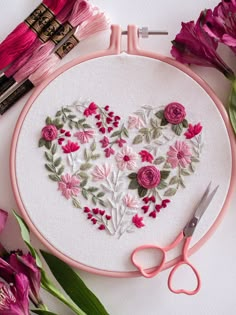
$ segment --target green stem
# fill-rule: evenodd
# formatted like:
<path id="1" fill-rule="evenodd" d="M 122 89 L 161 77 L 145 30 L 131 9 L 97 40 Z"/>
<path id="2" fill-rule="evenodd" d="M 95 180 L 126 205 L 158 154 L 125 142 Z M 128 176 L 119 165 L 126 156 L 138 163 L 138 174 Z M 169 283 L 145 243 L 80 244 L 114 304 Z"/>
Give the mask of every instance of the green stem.
<path id="1" fill-rule="evenodd" d="M 232 82 L 231 91 L 228 102 L 227 110 L 228 110 L 231 123 L 232 126 L 235 134 L 236 134 L 236 80 L 235 78 Z"/>

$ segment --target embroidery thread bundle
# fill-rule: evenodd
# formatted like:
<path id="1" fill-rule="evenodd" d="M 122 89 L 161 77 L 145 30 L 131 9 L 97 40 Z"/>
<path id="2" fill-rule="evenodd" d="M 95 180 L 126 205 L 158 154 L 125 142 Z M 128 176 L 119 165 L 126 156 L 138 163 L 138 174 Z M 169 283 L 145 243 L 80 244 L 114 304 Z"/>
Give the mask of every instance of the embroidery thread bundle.
<path id="1" fill-rule="evenodd" d="M 26 20 L 16 27 L 16 29 L 10 33 L 7 37 L 0 45 L 0 70 L 6 67 L 20 56 L 20 54 L 27 50 L 33 43 L 37 37 L 37 34 L 41 32 L 44 27 L 62 10 L 65 5 L 69 0 L 44 0 L 42 3 Z"/>
<path id="2" fill-rule="evenodd" d="M 83 40 L 93 35 L 98 32 L 103 31 L 109 28 L 110 23 L 108 18 L 106 17 L 105 13 L 97 11 L 95 15 L 91 16 L 88 20 L 82 23 L 77 29 L 74 36 L 70 37 L 62 46 L 58 48 L 56 52 L 47 58 L 41 66 L 22 84 L 14 91 L 8 96 L 0 103 L 0 114 L 2 115 L 13 105 L 22 97 L 30 91 L 34 87 L 41 83 L 45 79 L 54 71 L 56 66 L 60 61 L 63 58 L 79 43 L 77 36 L 80 36 L 80 40 Z M 71 41 L 75 38 L 75 42 Z"/>
<path id="3" fill-rule="evenodd" d="M 9 78 L 4 84 L 0 85 L 0 95 L 2 94 L 12 86 L 16 83 L 20 83 L 27 78 L 42 64 L 46 61 L 48 56 L 52 53 L 54 47 L 59 44 L 75 26 L 80 25 L 84 21 L 88 19 L 93 13 L 94 9 L 87 1 L 83 0 L 77 0 L 73 7 L 70 17 L 68 19 L 68 9 L 67 12 L 67 17 L 64 13 L 60 21 L 63 17 L 64 22 L 67 21 L 51 38 L 48 42 L 43 45 L 40 40 L 31 46 L 32 48 L 22 56 L 20 56 L 19 60 L 13 64 L 5 74 Z M 9 77 L 13 74 L 13 77 Z M 19 69 L 18 73 L 16 71 Z M 38 43 L 40 44 L 38 47 Z"/>
<path id="4" fill-rule="evenodd" d="M 45 167 L 48 173 L 48 178 L 56 184 L 58 190 L 63 197 L 71 201 L 74 207 L 80 209 L 81 213 L 90 224 L 99 231 L 105 231 L 110 235 L 119 238 L 124 234 L 134 232 L 145 227 L 147 222 L 155 220 L 173 201 L 169 199 L 176 195 L 179 190 L 185 187 L 188 178 L 195 173 L 196 165 L 200 162 L 202 149 L 202 127 L 200 123 L 193 125 L 188 123 L 184 106 L 176 102 L 171 103 L 163 107 L 144 106 L 124 119 L 112 110 L 109 105 L 102 107 L 93 102 L 87 101 L 81 101 L 70 106 L 63 107 L 57 111 L 55 118 L 47 117 L 46 123 L 41 132 L 39 147 L 44 147 Z"/>

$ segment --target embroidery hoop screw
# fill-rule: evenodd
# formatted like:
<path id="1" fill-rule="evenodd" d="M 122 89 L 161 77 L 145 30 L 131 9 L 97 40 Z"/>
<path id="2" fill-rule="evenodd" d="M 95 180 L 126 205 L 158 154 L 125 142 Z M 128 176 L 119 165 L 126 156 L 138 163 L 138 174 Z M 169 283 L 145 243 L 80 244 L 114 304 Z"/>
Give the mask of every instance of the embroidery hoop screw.
<path id="1" fill-rule="evenodd" d="M 141 27 L 143 28 L 138 28 L 138 36 L 142 38 L 148 38 L 150 34 L 151 35 L 168 35 L 168 32 L 166 31 L 161 31 L 151 30 L 149 31 L 148 27 Z M 128 33 L 128 31 L 122 31 L 122 35 L 127 35 Z"/>

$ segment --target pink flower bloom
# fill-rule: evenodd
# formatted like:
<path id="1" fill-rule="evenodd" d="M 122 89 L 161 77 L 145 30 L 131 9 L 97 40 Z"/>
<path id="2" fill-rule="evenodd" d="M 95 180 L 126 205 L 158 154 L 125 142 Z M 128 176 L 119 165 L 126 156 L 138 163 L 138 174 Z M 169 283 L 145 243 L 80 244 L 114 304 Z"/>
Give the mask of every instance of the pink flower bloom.
<path id="1" fill-rule="evenodd" d="M 67 144 L 64 146 L 62 146 L 63 151 L 66 155 L 67 154 L 77 151 L 80 147 L 78 144 L 78 143 L 71 142 L 70 139 Z"/>
<path id="2" fill-rule="evenodd" d="M 154 166 L 145 166 L 140 169 L 137 174 L 137 180 L 140 186 L 145 187 L 143 188 L 150 189 L 156 187 L 160 183 L 161 177 L 160 171 Z"/>
<path id="3" fill-rule="evenodd" d="M 186 138 L 186 139 L 190 139 L 194 137 L 199 134 L 202 130 L 202 127 L 200 123 L 199 123 L 195 125 L 189 124 L 188 129 L 184 134 Z"/>
<path id="4" fill-rule="evenodd" d="M 77 137 L 77 138 L 80 142 L 82 144 L 88 143 L 90 139 L 93 139 L 94 135 L 94 131 L 92 130 L 87 130 L 83 131 L 80 131 L 75 133 L 74 136 Z"/>
<path id="5" fill-rule="evenodd" d="M 119 147 L 123 147 L 123 146 L 126 142 L 127 141 L 123 139 L 119 139 L 115 142 L 117 143 Z"/>
<path id="6" fill-rule="evenodd" d="M 135 197 L 135 196 L 128 194 L 126 194 L 123 199 L 123 201 L 126 207 L 130 208 L 131 209 L 135 209 L 139 208 L 140 204 L 139 200 L 136 198 Z"/>
<path id="7" fill-rule="evenodd" d="M 144 127 L 144 123 L 142 119 L 138 116 L 134 115 L 130 115 L 132 116 L 129 116 L 128 121 L 128 128 L 131 129 L 135 129 L 133 128 L 140 129 L 142 127 Z"/>
<path id="8" fill-rule="evenodd" d="M 80 191 L 79 187 L 80 181 L 77 177 L 69 174 L 67 174 L 61 176 L 61 180 L 62 181 L 58 182 L 58 190 L 60 190 L 65 198 L 68 199 L 73 196 L 77 196 L 78 195 Z"/>
<path id="9" fill-rule="evenodd" d="M 179 165 L 184 168 L 191 162 L 191 155 L 192 155 L 189 147 L 187 144 L 187 143 L 180 141 L 176 141 L 175 145 L 170 147 L 169 151 L 167 152 L 168 158 L 167 157 L 167 162 L 171 164 L 172 168 L 176 168 Z"/>
<path id="10" fill-rule="evenodd" d="M 117 163 L 117 167 L 121 170 L 123 171 L 124 169 L 133 170 L 137 167 L 136 160 L 137 162 L 138 157 L 137 153 L 131 148 L 127 146 L 124 146 L 121 151 L 116 154 L 115 158 Z"/>
<path id="11" fill-rule="evenodd" d="M 94 114 L 96 114 L 97 106 L 93 101 L 88 107 L 88 108 L 85 109 L 84 114 L 86 117 L 90 116 Z"/>
<path id="12" fill-rule="evenodd" d="M 105 135 L 103 139 L 99 141 L 102 145 L 102 148 L 106 148 L 109 144 L 109 140 Z"/>
<path id="13" fill-rule="evenodd" d="M 103 151 L 105 152 L 105 156 L 108 158 L 112 155 L 114 155 L 115 151 L 110 147 L 111 148 L 107 148 Z"/>
<path id="14" fill-rule="evenodd" d="M 49 125 L 45 126 L 42 130 L 41 135 L 42 133 L 42 138 L 46 140 L 47 141 L 52 141 L 57 138 L 58 134 L 58 132 L 57 128 L 53 125 Z"/>
<path id="15" fill-rule="evenodd" d="M 134 217 L 133 215 L 132 222 L 137 228 L 141 228 L 145 226 L 145 224 L 143 222 L 143 217 L 139 217 L 137 213 Z"/>
<path id="16" fill-rule="evenodd" d="M 111 169 L 110 165 L 104 164 L 100 166 L 95 166 L 95 167 L 92 173 L 93 179 L 93 181 L 100 181 L 105 179 L 109 176 Z"/>
<path id="17" fill-rule="evenodd" d="M 167 121 L 172 124 L 177 125 L 175 124 L 180 124 L 184 119 L 186 115 L 185 108 L 184 106 L 176 102 L 175 102 L 168 104 L 165 108 L 164 112 L 164 116 Z"/>
<path id="18" fill-rule="evenodd" d="M 233 72 L 226 64 L 216 52 L 217 46 L 217 42 L 207 34 L 204 30 L 202 26 L 202 20 L 204 16 L 204 12 L 202 12 L 195 25 L 194 20 L 187 23 L 182 23 L 182 28 L 180 32 L 172 43 L 173 44 L 171 52 L 172 56 L 177 60 L 182 63 L 193 64 L 216 68 L 224 74 L 228 78 L 233 78 L 234 76 Z"/>
<path id="19" fill-rule="evenodd" d="M 140 157 L 141 155 L 142 162 L 147 162 L 152 163 L 152 162 L 154 158 L 148 151 L 144 150 L 143 150 L 139 152 Z"/>
<path id="20" fill-rule="evenodd" d="M 5 211 L 0 209 L 0 234 L 4 228 L 8 217 L 8 213 Z"/>

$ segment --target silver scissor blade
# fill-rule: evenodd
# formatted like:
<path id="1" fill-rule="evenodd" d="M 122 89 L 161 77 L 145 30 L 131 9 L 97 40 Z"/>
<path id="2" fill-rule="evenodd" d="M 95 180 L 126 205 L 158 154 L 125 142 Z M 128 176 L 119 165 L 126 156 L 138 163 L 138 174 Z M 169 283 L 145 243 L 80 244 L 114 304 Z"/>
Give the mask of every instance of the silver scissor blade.
<path id="1" fill-rule="evenodd" d="M 205 197 L 203 201 L 202 199 L 202 203 L 196 211 L 195 214 L 195 216 L 198 220 L 199 221 L 206 210 L 211 202 L 217 191 L 219 187 L 219 186 L 220 185 L 216 186 L 214 190 L 211 192 L 209 196 L 206 196 L 206 199 Z M 208 193 L 207 195 L 209 194 L 209 190 Z"/>

